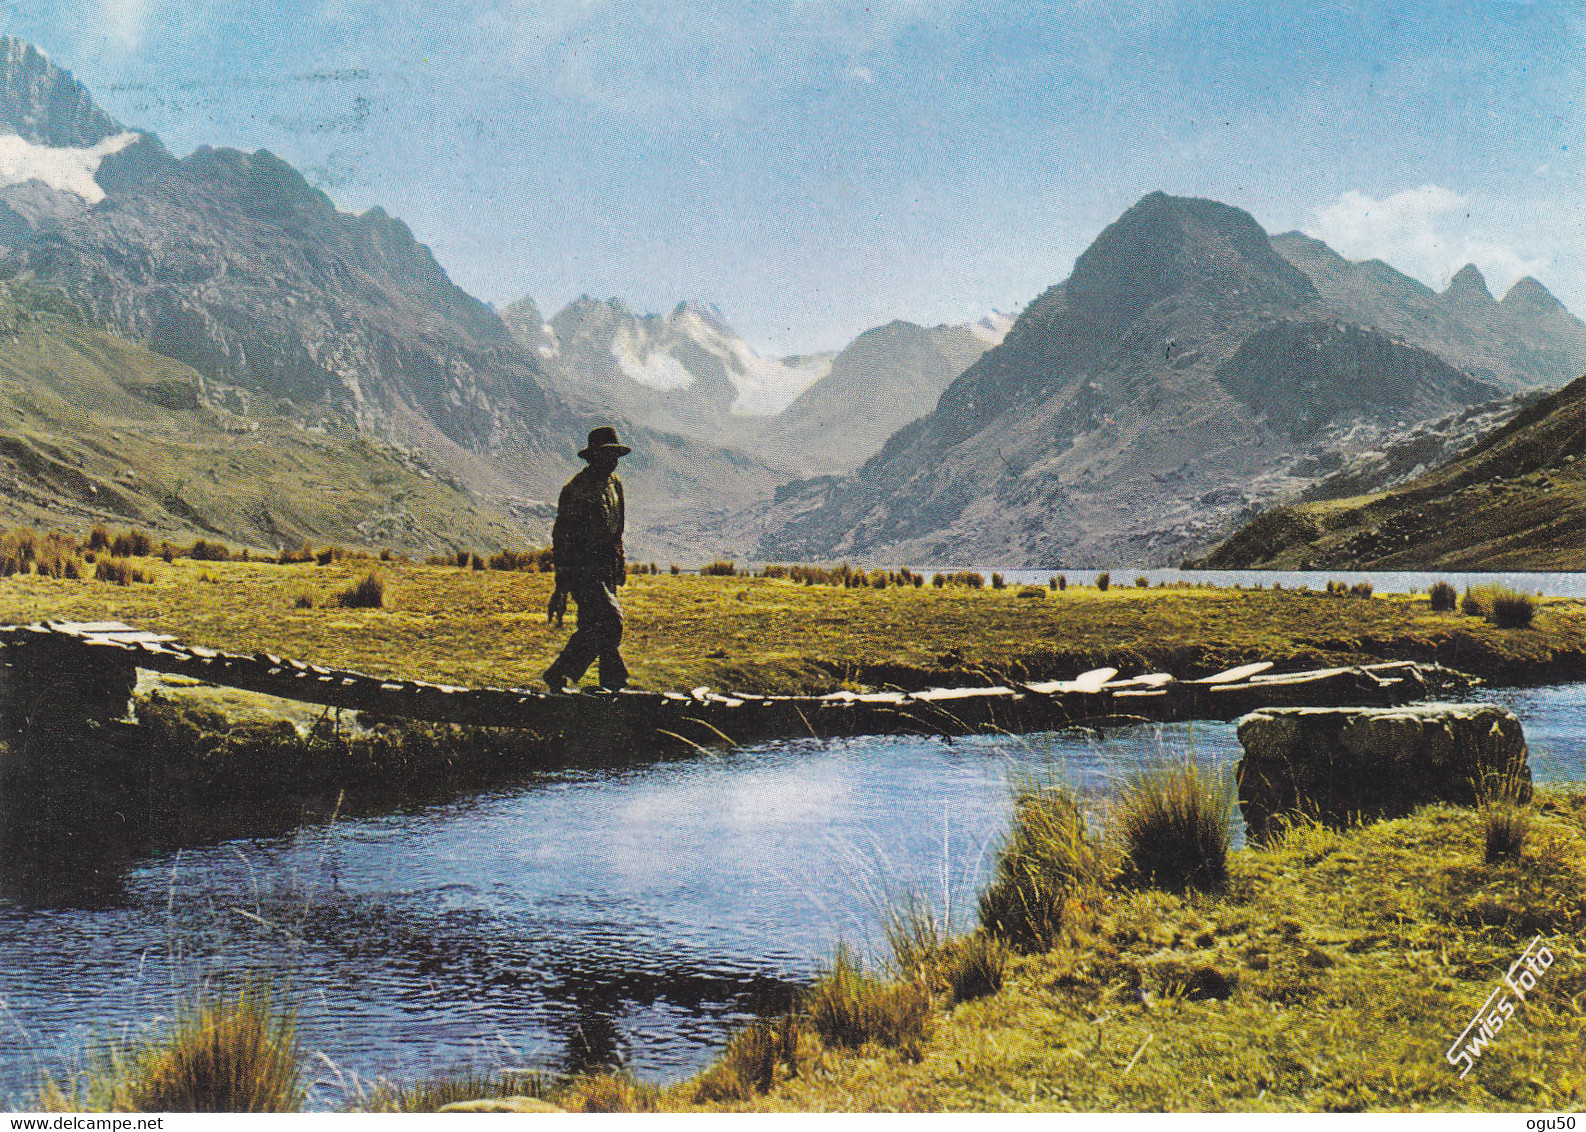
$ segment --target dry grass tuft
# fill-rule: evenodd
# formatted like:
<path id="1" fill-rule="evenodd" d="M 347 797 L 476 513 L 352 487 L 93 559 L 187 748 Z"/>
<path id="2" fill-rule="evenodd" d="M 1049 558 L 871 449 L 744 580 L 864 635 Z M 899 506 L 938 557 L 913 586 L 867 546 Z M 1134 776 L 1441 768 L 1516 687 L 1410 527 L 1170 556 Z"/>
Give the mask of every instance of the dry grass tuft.
<path id="1" fill-rule="evenodd" d="M 1469 616 L 1480 616 L 1496 627 L 1502 629 L 1528 628 L 1533 621 L 1537 605 L 1534 597 L 1497 584 L 1469 586 L 1461 604 L 1462 611 Z"/>
<path id="2" fill-rule="evenodd" d="M 279 1006 L 268 988 L 251 984 L 232 998 L 201 998 L 191 1010 L 176 1020 L 168 1034 L 129 1058 L 111 1050 L 103 1068 L 66 1092 L 48 1080 L 39 1098 L 45 1111 L 220 1112 L 296 1112 L 302 1100 L 295 1008 Z"/>
<path id="3" fill-rule="evenodd" d="M 150 584 L 155 580 L 153 572 L 133 565 L 129 560 L 123 557 L 99 558 L 95 566 L 95 580 L 126 586 L 133 583 Z"/>
<path id="4" fill-rule="evenodd" d="M 1155 767 L 1130 780 L 1120 799 L 1115 819 L 1127 863 L 1127 874 L 1137 882 L 1174 891 L 1221 891 L 1227 882 L 1227 859 L 1232 840 L 1235 790 L 1231 777 L 1186 758 L 1181 762 Z"/>
<path id="5" fill-rule="evenodd" d="M 523 1096 L 546 1100 L 548 1089 L 546 1078 L 538 1072 L 505 1071 L 485 1072 L 465 1069 L 436 1075 L 410 1083 L 381 1082 L 369 1097 L 357 1106 L 360 1111 L 383 1113 L 432 1113 L 449 1104 L 480 1099 Z"/>
<path id="6" fill-rule="evenodd" d="M 807 994 L 806 1004 L 811 1026 L 826 1044 L 855 1050 L 872 1041 L 891 1048 L 916 1048 L 929 1032 L 934 1016 L 928 990 L 914 982 L 888 983 L 866 972 L 857 956 L 844 945 L 839 945 L 831 962 Z"/>
<path id="7" fill-rule="evenodd" d="M 577 1078 L 570 1084 L 562 1100 L 568 1110 L 589 1113 L 637 1113 L 661 1111 L 663 1098 L 661 1090 L 653 1085 L 638 1081 L 628 1073 L 590 1075 Z"/>
<path id="8" fill-rule="evenodd" d="M 700 1077 L 695 1093 L 695 1101 L 703 1103 L 748 1100 L 771 1089 L 780 1080 L 798 1076 L 801 1064 L 800 1043 L 804 1027 L 797 1016 L 790 1013 L 774 1020 L 761 1019 L 735 1034 L 730 1040 L 720 1060 Z"/>
<path id="9" fill-rule="evenodd" d="M 1087 839 L 1084 819 L 1071 791 L 1066 788 L 1028 784 L 1017 793 L 1011 829 L 999 851 L 993 879 L 979 898 L 979 919 L 984 930 L 1023 952 L 1047 951 L 1057 941 L 1077 899 L 1098 885 L 1109 870 L 1101 849 Z"/>
<path id="10" fill-rule="evenodd" d="M 1527 808 L 1505 803 L 1483 806 L 1482 816 L 1484 849 L 1484 861 L 1488 864 L 1520 860 L 1532 825 L 1532 815 Z"/>
<path id="11" fill-rule="evenodd" d="M 332 604 L 344 608 L 379 608 L 384 607 L 386 582 L 383 574 L 377 571 L 371 571 L 353 585 L 332 595 Z"/>

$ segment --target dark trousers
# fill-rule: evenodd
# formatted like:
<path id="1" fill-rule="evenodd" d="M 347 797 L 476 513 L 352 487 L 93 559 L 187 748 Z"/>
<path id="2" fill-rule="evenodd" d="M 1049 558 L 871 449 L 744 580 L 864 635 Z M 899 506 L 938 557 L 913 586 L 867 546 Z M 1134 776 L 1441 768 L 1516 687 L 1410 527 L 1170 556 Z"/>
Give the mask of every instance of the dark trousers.
<path id="1" fill-rule="evenodd" d="M 625 686 L 628 680 L 628 670 L 618 651 L 623 631 L 623 614 L 613 589 L 604 582 L 593 580 L 575 585 L 569 592 L 577 607 L 577 628 L 551 669 L 576 684 L 593 661 L 599 660 L 599 682 L 601 687 L 614 690 Z"/>

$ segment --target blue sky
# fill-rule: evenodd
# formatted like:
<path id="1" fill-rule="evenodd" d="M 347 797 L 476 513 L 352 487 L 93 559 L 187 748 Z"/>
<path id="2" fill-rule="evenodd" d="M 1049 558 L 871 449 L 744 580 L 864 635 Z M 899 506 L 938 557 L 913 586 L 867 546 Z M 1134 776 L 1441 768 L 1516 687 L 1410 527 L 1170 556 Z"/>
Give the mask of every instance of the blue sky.
<path id="1" fill-rule="evenodd" d="M 378 204 L 405 220 L 463 288 L 498 305 L 529 294 L 548 315 L 579 293 L 621 297 L 637 310 L 669 310 L 680 298 L 714 302 L 749 340 L 769 353 L 828 349 L 891 317 L 935 324 L 1016 308 L 1062 277 L 1104 225 L 1153 189 L 1215 198 L 1248 209 L 1269 231 L 1304 229 L 1354 258 L 1378 256 L 1435 287 L 1473 260 L 1498 294 L 1523 273 L 1537 276 L 1577 313 L 1586 314 L 1586 210 L 1582 210 L 1586 10 L 1578 1 L 1390 3 L 956 2 L 945 0 L 623 3 L 600 0 L 244 0 L 60 0 L 2 4 L 4 31 L 32 41 L 73 72 L 124 124 L 154 130 L 179 156 L 204 143 L 270 150 L 289 160 L 349 211 Z"/>

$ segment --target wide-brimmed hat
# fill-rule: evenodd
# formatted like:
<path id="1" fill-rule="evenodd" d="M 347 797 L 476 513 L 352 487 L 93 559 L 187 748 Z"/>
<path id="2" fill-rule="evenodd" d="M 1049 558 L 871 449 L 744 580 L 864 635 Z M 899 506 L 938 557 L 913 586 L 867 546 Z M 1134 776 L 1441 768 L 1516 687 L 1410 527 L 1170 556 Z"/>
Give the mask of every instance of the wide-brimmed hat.
<path id="1" fill-rule="evenodd" d="M 588 446 L 576 454 L 587 460 L 598 453 L 611 453 L 620 457 L 631 452 L 631 448 L 619 443 L 615 428 L 608 426 L 594 428 L 588 435 Z"/>

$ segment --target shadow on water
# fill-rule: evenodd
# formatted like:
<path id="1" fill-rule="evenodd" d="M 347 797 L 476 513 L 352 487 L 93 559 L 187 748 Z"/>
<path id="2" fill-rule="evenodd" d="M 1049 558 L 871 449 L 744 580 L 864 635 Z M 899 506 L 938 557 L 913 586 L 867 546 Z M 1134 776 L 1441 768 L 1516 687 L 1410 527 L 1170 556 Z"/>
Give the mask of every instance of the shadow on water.
<path id="1" fill-rule="evenodd" d="M 548 775 L 578 768 L 615 772 L 699 756 L 699 748 L 658 739 L 641 745 L 615 737 L 544 738 L 524 731 L 396 723 L 357 733 L 324 720 L 304 736 L 291 724 L 234 723 L 215 713 L 147 702 L 139 706 L 139 723 L 36 728 L 23 739 L 0 744 L 0 896 L 34 908 L 103 908 L 117 905 L 127 870 L 152 854 L 239 839 L 275 836 L 349 817 L 423 811 L 484 790 L 528 786 Z"/>

